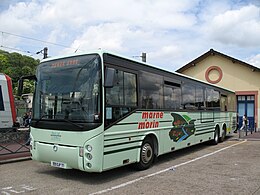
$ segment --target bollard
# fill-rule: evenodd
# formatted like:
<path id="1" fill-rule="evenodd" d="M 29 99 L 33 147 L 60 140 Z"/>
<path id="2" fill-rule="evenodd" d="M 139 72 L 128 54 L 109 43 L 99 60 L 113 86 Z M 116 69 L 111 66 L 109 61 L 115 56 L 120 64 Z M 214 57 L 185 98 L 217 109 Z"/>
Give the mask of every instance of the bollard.
<path id="1" fill-rule="evenodd" d="M 241 131 L 242 130 L 238 129 L 239 136 L 239 140 L 241 137 Z"/>

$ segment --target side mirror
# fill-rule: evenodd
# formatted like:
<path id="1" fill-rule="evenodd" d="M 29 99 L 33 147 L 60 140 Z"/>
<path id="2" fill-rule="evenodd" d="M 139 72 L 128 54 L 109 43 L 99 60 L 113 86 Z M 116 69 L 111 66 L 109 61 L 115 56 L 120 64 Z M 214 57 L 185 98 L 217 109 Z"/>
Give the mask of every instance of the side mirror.
<path id="1" fill-rule="evenodd" d="M 21 77 L 18 81 L 18 94 L 16 95 L 21 96 L 23 92 L 23 87 L 24 81 L 25 79 L 37 81 L 37 79 L 35 75 L 31 75 L 29 76 L 25 76 Z"/>
<path id="2" fill-rule="evenodd" d="M 16 95 L 21 96 L 22 95 L 23 89 L 23 81 L 24 81 L 21 77 L 18 81 L 18 94 Z"/>
<path id="3" fill-rule="evenodd" d="M 106 68 L 105 79 L 105 87 L 110 88 L 112 88 L 114 84 L 115 73 L 115 69 L 113 68 Z"/>

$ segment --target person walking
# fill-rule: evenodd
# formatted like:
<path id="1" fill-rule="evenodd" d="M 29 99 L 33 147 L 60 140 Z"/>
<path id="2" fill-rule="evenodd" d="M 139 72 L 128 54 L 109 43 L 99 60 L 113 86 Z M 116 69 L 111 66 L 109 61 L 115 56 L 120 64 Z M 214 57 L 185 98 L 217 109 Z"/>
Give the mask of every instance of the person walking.
<path id="1" fill-rule="evenodd" d="M 242 121 L 242 125 L 239 132 L 239 139 L 241 136 L 241 131 L 245 130 L 246 132 L 247 130 L 247 124 L 248 122 L 246 114 L 244 114 L 243 117 Z"/>
<path id="2" fill-rule="evenodd" d="M 244 114 L 242 124 L 242 128 L 241 126 L 240 130 L 247 130 L 247 122 L 248 122 L 246 114 Z"/>

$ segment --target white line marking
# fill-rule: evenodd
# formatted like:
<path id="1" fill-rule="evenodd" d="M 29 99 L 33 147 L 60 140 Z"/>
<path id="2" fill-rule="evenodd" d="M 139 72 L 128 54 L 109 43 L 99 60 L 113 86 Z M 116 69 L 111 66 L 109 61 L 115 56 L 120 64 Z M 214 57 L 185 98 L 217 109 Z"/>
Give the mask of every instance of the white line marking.
<path id="1" fill-rule="evenodd" d="M 170 167 L 154 173 L 141 177 L 138 178 L 121 184 L 99 191 L 89 194 L 90 195 L 94 195 L 101 194 L 117 189 L 121 188 L 126 186 L 137 182 L 144 179 L 149 178 L 162 173 L 167 172 L 167 171 L 176 169 L 176 168 L 196 161 L 207 157 L 213 155 L 222 151 L 238 145 L 246 142 L 248 140 L 244 140 L 244 141 L 231 145 L 213 152 L 193 159 Z"/>

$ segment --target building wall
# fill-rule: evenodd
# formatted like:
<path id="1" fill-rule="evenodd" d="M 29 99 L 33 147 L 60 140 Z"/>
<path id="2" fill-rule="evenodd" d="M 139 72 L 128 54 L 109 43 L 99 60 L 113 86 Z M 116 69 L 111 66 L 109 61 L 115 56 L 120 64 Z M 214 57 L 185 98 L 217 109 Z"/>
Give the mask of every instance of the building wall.
<path id="1" fill-rule="evenodd" d="M 183 71 L 182 74 L 188 75 L 196 78 L 202 80 L 207 81 L 207 76 L 212 82 L 216 81 L 216 85 L 235 91 L 237 95 L 255 95 L 255 118 L 258 128 L 260 123 L 260 82 L 260 72 L 254 71 L 249 67 L 243 64 L 238 63 L 231 60 L 222 56 L 216 55 L 211 55 L 193 66 Z"/>

